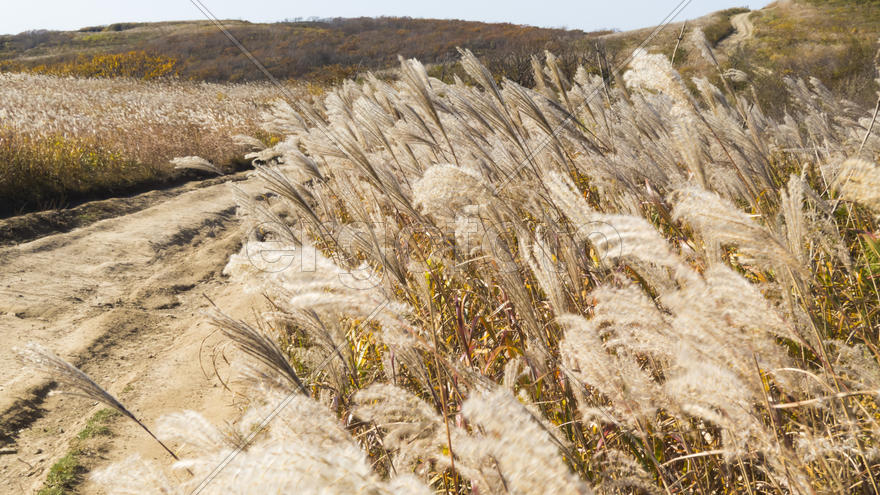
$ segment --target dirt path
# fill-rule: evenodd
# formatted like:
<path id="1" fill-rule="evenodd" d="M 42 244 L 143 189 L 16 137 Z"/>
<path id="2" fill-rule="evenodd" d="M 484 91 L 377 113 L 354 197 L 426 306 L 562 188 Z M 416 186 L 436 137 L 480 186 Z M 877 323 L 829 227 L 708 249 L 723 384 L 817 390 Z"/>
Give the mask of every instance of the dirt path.
<path id="1" fill-rule="evenodd" d="M 144 193 L 123 197 L 117 197 L 83 203 L 73 207 L 58 210 L 38 211 L 0 220 L 0 247 L 18 244 L 56 233 L 67 232 L 79 227 L 85 227 L 97 221 L 136 212 L 189 191 L 206 187 L 229 181 L 243 179 L 247 172 L 240 172 L 229 176 L 189 181 L 181 185 L 159 188 Z"/>
<path id="2" fill-rule="evenodd" d="M 200 312 L 209 306 L 206 295 L 232 315 L 249 320 L 253 302 L 224 280 L 221 271 L 228 258 L 241 244 L 232 195 L 225 183 L 184 191 L 137 211 L 99 221 L 85 227 L 0 249 L 0 466 L 0 485 L 21 493 L 33 493 L 45 480 L 48 468 L 66 453 L 72 439 L 101 406 L 78 397 L 47 395 L 49 385 L 18 366 L 11 349 L 35 340 L 82 368 L 151 426 L 160 415 L 188 408 L 204 412 L 217 423 L 234 415 L 233 397 L 202 371 L 211 372 L 210 349 L 218 339 L 208 338 L 212 331 Z M 144 457 L 162 459 L 164 454 L 135 426 L 116 419 L 110 427 L 114 435 L 99 451 L 90 452 L 84 462 L 88 468 L 96 467 L 138 451 Z M 250 180 L 236 183 L 249 193 L 257 190 Z M 85 492 L 95 492 L 88 482 L 80 488 Z"/>
<path id="3" fill-rule="evenodd" d="M 735 30 L 735 32 L 722 41 L 720 48 L 726 49 L 737 46 L 752 37 L 754 33 L 754 25 L 750 18 L 751 12 L 744 12 L 746 13 L 736 14 L 730 18 L 731 23 Z"/>

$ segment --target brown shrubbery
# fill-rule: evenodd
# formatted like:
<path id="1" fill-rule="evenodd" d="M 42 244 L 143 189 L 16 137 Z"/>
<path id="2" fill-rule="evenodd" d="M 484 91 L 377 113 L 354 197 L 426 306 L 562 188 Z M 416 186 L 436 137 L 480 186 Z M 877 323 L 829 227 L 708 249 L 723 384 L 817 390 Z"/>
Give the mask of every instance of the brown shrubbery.
<path id="1" fill-rule="evenodd" d="M 598 33 L 588 34 L 577 30 L 549 29 L 510 24 L 495 24 L 456 20 L 439 20 L 383 17 L 376 18 L 327 19 L 258 24 L 236 21 L 224 21 L 229 31 L 238 39 L 279 79 L 305 79 L 320 83 L 333 82 L 356 73 L 392 67 L 397 63 L 397 56 L 417 57 L 429 63 L 455 63 L 457 47 L 468 48 L 500 67 L 512 53 L 534 54 L 548 49 L 560 54 L 592 46 L 585 42 Z M 57 67 L 89 65 L 75 54 L 81 50 L 92 56 L 96 49 L 111 54 L 117 53 L 144 52 L 164 63 L 174 61 L 173 69 L 183 77 L 213 81 L 246 81 L 261 80 L 265 77 L 209 22 L 145 24 L 145 25 L 94 27 L 71 33 L 36 31 L 13 36 L 0 36 L 0 60 L 7 59 L 7 70 L 25 70 L 42 64 L 41 72 L 58 73 Z"/>

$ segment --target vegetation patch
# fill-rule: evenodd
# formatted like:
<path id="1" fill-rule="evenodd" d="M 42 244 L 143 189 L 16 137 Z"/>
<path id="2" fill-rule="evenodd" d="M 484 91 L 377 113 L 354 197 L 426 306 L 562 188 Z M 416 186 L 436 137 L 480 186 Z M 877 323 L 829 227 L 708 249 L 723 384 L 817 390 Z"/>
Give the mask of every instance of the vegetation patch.
<path id="1" fill-rule="evenodd" d="M 71 442 L 70 450 L 50 468 L 47 478 L 42 488 L 38 491 L 38 495 L 61 495 L 70 492 L 81 480 L 86 469 L 81 462 L 83 456 L 88 455 L 86 446 L 89 440 L 97 437 L 112 435 L 109 426 L 113 419 L 121 415 L 117 411 L 110 409 L 102 409 L 96 413 L 89 419 L 84 427 Z"/>
<path id="2" fill-rule="evenodd" d="M 243 155 L 255 148 L 251 139 L 247 145 L 237 141 L 236 135 L 245 134 L 268 140 L 272 137 L 258 128 L 259 114 L 280 96 L 278 89 L 270 85 L 216 85 L 163 79 L 146 82 L 128 78 L 96 77 L 70 77 L 53 75 L 0 73 L 0 217 L 34 210 L 64 206 L 70 203 L 128 193 L 176 181 L 185 175 L 168 162 L 177 157 L 200 156 L 230 173 L 245 166 Z M 79 68 L 94 74 L 106 69 L 127 72 L 124 61 L 110 57 L 106 65 L 90 65 Z M 186 172 L 186 177 L 197 177 L 196 172 Z"/>
<path id="3" fill-rule="evenodd" d="M 147 54 L 145 51 L 131 51 L 117 54 L 81 55 L 72 61 L 37 65 L 33 66 L 25 63 L 13 61 L 6 61 L 0 62 L 0 71 L 11 71 L 62 76 L 91 77 L 122 77 L 148 80 L 179 75 L 177 68 L 178 63 L 177 59 Z M 94 34 L 81 38 L 87 42 L 99 42 L 108 39 L 102 34 Z"/>

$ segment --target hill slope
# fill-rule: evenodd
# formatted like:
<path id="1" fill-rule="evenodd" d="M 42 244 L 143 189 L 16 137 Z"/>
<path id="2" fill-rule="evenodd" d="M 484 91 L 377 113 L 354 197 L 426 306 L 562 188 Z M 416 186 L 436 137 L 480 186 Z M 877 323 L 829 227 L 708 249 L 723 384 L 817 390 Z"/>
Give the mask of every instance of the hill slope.
<path id="1" fill-rule="evenodd" d="M 335 83 L 366 70 L 378 70 L 397 66 L 397 56 L 419 59 L 432 69 L 433 76 L 449 80 L 453 74 L 461 74 L 456 47 L 471 49 L 497 77 L 507 77 L 526 86 L 533 85 L 530 56 L 548 50 L 559 56 L 561 68 L 573 70 L 580 65 L 598 74 L 597 47 L 604 47 L 610 67 L 619 66 L 653 32 L 653 27 L 625 32 L 593 32 L 465 21 L 381 17 L 377 18 L 332 19 L 261 24 L 239 21 L 222 21 L 227 28 L 278 79 L 303 79 L 321 83 Z M 872 105 L 876 88 L 873 59 L 880 30 L 880 0 L 784 0 L 752 12 L 742 8 L 724 10 L 687 22 L 686 33 L 701 28 L 725 67 L 745 71 L 755 85 L 760 103 L 781 109 L 785 100 L 781 76 L 818 77 L 834 92 L 863 105 Z M 117 24 L 85 28 L 72 32 L 35 31 L 0 37 L 0 70 L 51 72 L 79 75 L 123 75 L 145 77 L 175 73 L 185 78 L 214 81 L 248 81 L 265 79 L 249 60 L 210 21 Z M 679 48 L 675 64 L 684 76 L 717 76 L 717 71 L 704 60 L 698 48 L 686 40 Z M 672 54 L 683 23 L 672 23 L 652 38 L 647 49 Z M 129 54 L 120 58 L 94 59 L 105 54 Z"/>
<path id="2" fill-rule="evenodd" d="M 688 37 L 697 26 L 703 30 L 724 70 L 734 68 L 746 73 L 749 82 L 734 84 L 734 89 L 752 94 L 753 87 L 758 101 L 770 115 L 778 116 L 790 103 L 784 80 L 786 76 L 807 79 L 815 76 L 833 92 L 862 106 L 873 106 L 877 96 L 875 57 L 880 29 L 880 0 L 782 0 L 750 13 L 747 9 L 727 9 L 687 23 L 685 37 L 675 58 L 675 66 L 687 80 L 694 76 L 708 77 L 714 84 L 720 84 L 718 72 L 705 58 L 698 47 Z M 649 34 L 652 27 L 633 31 L 602 36 L 612 64 L 622 63 Z M 653 40 L 649 49 L 671 55 L 682 27 L 682 22 L 670 25 Z"/>
<path id="3" fill-rule="evenodd" d="M 355 18 L 261 24 L 238 21 L 222 21 L 229 32 L 245 46 L 279 79 L 302 78 L 325 81 L 361 70 L 385 68 L 396 64 L 398 55 L 418 58 L 427 63 L 448 62 L 457 58 L 456 46 L 468 48 L 490 59 L 500 59 L 512 53 L 532 53 L 544 50 L 568 51 L 594 35 L 575 30 L 548 29 L 508 24 L 491 24 L 478 22 L 400 18 Z M 31 68 L 41 65 L 49 66 L 72 62 L 84 55 L 141 51 L 176 61 L 176 69 L 182 76 L 215 81 L 239 81 L 264 79 L 246 57 L 209 21 L 140 24 L 124 24 L 87 28 L 74 32 L 30 32 L 0 38 L 0 59 L 9 68 Z"/>

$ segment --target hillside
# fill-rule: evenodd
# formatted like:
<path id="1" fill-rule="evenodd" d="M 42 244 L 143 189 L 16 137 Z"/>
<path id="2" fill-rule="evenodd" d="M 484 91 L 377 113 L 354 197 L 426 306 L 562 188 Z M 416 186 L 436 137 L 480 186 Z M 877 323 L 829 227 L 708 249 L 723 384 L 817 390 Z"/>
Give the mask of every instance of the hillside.
<path id="1" fill-rule="evenodd" d="M 835 94 L 862 106 L 873 106 L 877 96 L 875 57 L 880 29 L 880 0 L 782 0 L 753 11 L 741 8 L 724 10 L 687 23 L 684 39 L 676 55 L 675 66 L 688 83 L 693 76 L 707 77 L 715 84 L 721 83 L 718 71 L 706 58 L 688 36 L 697 26 L 703 30 L 723 69 L 736 69 L 745 72 L 748 81 L 732 83 L 733 89 L 757 98 L 757 102 L 770 114 L 778 117 L 791 103 L 785 84 L 785 76 L 806 79 L 816 77 Z M 602 36 L 611 64 L 621 64 L 650 33 L 653 27 Z M 683 23 L 673 23 L 655 37 L 648 49 L 671 56 Z M 734 21 L 737 17 L 752 31 L 741 36 Z"/>
<path id="2" fill-rule="evenodd" d="M 397 56 L 416 58 L 428 65 L 431 75 L 450 82 L 453 74 L 465 76 L 457 62 L 456 46 L 472 50 L 498 78 L 507 77 L 528 87 L 534 84 L 530 56 L 548 50 L 559 56 L 559 66 L 570 71 L 582 64 L 589 72 L 600 73 L 597 46 L 607 55 L 610 68 L 619 66 L 654 31 L 652 27 L 625 32 L 595 32 L 464 21 L 381 17 L 285 22 L 262 24 L 239 21 L 223 21 L 228 30 L 252 52 L 276 78 L 333 84 L 367 70 L 380 70 L 397 66 Z M 880 30 L 880 0 L 783 0 L 751 13 L 743 8 L 724 10 L 687 22 L 685 41 L 680 45 L 675 64 L 685 78 L 707 76 L 719 83 L 717 72 L 686 37 L 696 28 L 701 28 L 725 67 L 743 70 L 754 84 L 758 102 L 778 116 L 787 102 L 782 76 L 817 77 L 835 93 L 862 105 L 872 105 L 876 89 L 873 59 Z M 264 76 L 209 20 L 201 21 L 116 24 L 83 28 L 72 32 L 34 31 L 0 37 L 0 70 L 85 75 L 120 75 L 144 78 L 175 74 L 187 79 L 227 82 L 263 80 Z M 671 55 L 682 27 L 681 22 L 669 25 L 652 39 L 647 49 Z M 755 29 L 751 33 L 738 33 L 733 20 L 737 17 Z"/>
<path id="3" fill-rule="evenodd" d="M 0 72 L 29 72 L 33 75 L 0 74 L 0 216 L 66 205 L 160 186 L 176 175 L 167 162 L 177 156 L 197 155 L 224 166 L 237 164 L 243 149 L 231 138 L 237 134 L 257 135 L 256 117 L 279 93 L 215 25 L 207 21 L 114 24 L 64 32 L 36 31 L 0 37 Z M 616 86 L 632 52 L 650 37 L 646 50 L 674 56 L 673 65 L 693 92 L 697 76 L 755 100 L 764 112 L 775 119 L 794 111 L 786 76 L 807 80 L 814 76 L 836 95 L 873 109 L 877 89 L 874 58 L 880 33 L 880 0 L 779 1 L 757 11 L 738 7 L 670 25 L 655 33 L 654 27 L 625 32 L 594 32 L 462 21 L 401 18 L 334 19 L 260 24 L 224 20 L 225 27 L 277 78 L 290 82 L 297 95 L 320 95 L 328 86 L 370 70 L 384 78 L 395 79 L 398 55 L 423 61 L 430 76 L 451 84 L 455 77 L 473 82 L 459 62 L 457 47 L 472 49 L 498 81 L 505 77 L 526 87 L 535 87 L 533 56 L 552 51 L 564 80 L 571 81 L 581 65 L 588 74 L 604 75 L 609 87 Z M 692 37 L 700 28 L 719 63 L 717 68 Z M 44 74 L 80 76 L 76 81 L 62 81 Z M 735 69 L 737 76 L 722 83 L 720 73 Z M 197 81 L 220 82 L 224 86 L 206 85 Z M 249 87 L 254 80 L 263 83 L 260 88 Z M 161 84 L 133 80 L 164 80 Z"/>
<path id="4" fill-rule="evenodd" d="M 497 61 L 516 53 L 532 54 L 547 49 L 560 52 L 571 50 L 593 35 L 576 30 L 546 29 L 527 26 L 462 21 L 400 18 L 355 18 L 261 24 L 239 21 L 222 21 L 228 30 L 262 62 L 273 75 L 281 79 L 300 78 L 327 82 L 368 69 L 382 69 L 396 64 L 398 55 L 431 63 L 442 63 L 457 59 L 456 47 L 468 48 L 488 59 Z M 142 51 L 175 63 L 175 71 L 184 77 L 213 81 L 244 81 L 264 79 L 246 57 L 209 21 L 140 24 L 120 24 L 86 28 L 73 32 L 36 31 L 0 37 L 0 61 L 7 69 L 24 69 L 42 66 L 51 67 L 73 62 L 84 56 Z"/>
<path id="5" fill-rule="evenodd" d="M 880 37 L 880 0 L 810 0 L 806 1 L 779 1 L 748 16 L 754 24 L 754 37 L 736 47 L 730 54 L 729 66 L 743 70 L 751 75 L 759 98 L 764 101 L 773 101 L 782 97 L 784 88 L 781 76 L 814 77 L 820 80 L 834 93 L 863 106 L 872 106 L 877 97 L 876 90 L 878 37 Z"/>

